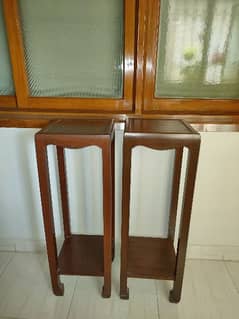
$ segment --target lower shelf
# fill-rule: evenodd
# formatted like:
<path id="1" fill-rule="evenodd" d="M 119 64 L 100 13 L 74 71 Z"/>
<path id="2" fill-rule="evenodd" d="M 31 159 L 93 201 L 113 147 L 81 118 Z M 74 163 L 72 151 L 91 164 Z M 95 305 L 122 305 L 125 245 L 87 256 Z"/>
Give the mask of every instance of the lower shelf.
<path id="1" fill-rule="evenodd" d="M 63 244 L 60 254 L 58 258 L 59 268 L 60 274 L 71 275 L 76 275 L 103 276 L 104 272 L 103 249 L 103 236 L 89 235 L 72 235 L 71 237 L 66 239 Z"/>
<path id="2" fill-rule="evenodd" d="M 155 279 L 174 280 L 175 276 L 176 258 L 175 252 L 172 240 L 168 239 L 155 238 L 145 237 L 129 237 L 128 262 L 128 269 L 127 273 L 128 277 L 145 278 Z"/>

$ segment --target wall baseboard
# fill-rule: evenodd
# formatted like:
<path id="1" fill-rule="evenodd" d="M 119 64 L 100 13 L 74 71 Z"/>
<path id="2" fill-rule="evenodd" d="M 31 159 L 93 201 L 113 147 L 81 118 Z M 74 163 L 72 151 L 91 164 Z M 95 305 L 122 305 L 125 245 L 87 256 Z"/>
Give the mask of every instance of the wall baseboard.
<path id="1" fill-rule="evenodd" d="M 195 245 L 189 244 L 187 254 L 187 259 L 197 259 L 220 260 L 224 260 L 239 261 L 239 246 L 226 246 L 220 245 L 216 246 L 204 245 Z M 0 251 L 24 252 L 44 252 L 46 248 L 45 247 L 45 240 L 36 240 L 14 239 L 8 240 L 0 239 Z M 119 248 L 119 244 L 116 244 L 117 248 Z"/>
<path id="2" fill-rule="evenodd" d="M 8 240 L 2 239 L 0 239 L 0 251 L 4 251 L 23 252 L 44 252 L 45 250 L 45 241 L 43 240 L 35 240 L 15 239 Z"/>
<path id="3" fill-rule="evenodd" d="M 187 254 L 187 258 L 190 259 L 199 259 L 218 260 L 239 261 L 239 246 L 225 246 L 221 245 L 215 246 L 205 245 L 195 245 L 189 244 Z"/>

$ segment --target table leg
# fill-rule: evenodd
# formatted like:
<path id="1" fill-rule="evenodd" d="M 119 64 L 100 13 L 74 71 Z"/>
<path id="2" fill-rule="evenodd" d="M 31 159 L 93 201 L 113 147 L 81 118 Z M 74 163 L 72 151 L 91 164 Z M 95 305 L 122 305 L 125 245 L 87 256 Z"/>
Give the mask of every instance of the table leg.
<path id="1" fill-rule="evenodd" d="M 68 200 L 67 178 L 65 159 L 64 148 L 59 146 L 57 146 L 57 152 L 58 166 L 60 185 L 61 197 L 62 207 L 63 219 L 64 231 L 65 239 L 69 238 L 71 235 L 70 218 Z"/>
<path id="2" fill-rule="evenodd" d="M 59 296 L 64 294 L 64 286 L 60 281 L 58 265 L 57 250 L 55 234 L 54 221 L 52 206 L 51 196 L 49 175 L 48 164 L 47 151 L 47 147 L 41 139 L 36 135 L 36 149 L 38 169 L 41 198 L 45 232 L 47 249 L 51 280 L 52 286 L 53 291 L 55 295 Z"/>
<path id="3" fill-rule="evenodd" d="M 122 215 L 121 238 L 121 264 L 120 287 L 120 299 L 129 299 L 129 293 L 127 285 L 127 274 L 128 252 L 129 230 L 129 221 L 130 199 L 130 194 L 131 172 L 131 156 L 132 148 L 127 144 L 127 140 L 128 139 L 124 138 L 123 157 L 123 174 L 122 197 Z"/>
<path id="4" fill-rule="evenodd" d="M 115 254 L 115 139 L 113 138 L 111 149 L 112 159 L 112 261 L 114 260 Z"/>
<path id="5" fill-rule="evenodd" d="M 109 138 L 102 149 L 103 165 L 103 207 L 104 229 L 104 284 L 102 292 L 102 296 L 105 298 L 109 298 L 111 295 L 111 274 L 112 252 L 112 175 L 112 164 L 111 145 L 111 141 Z"/>
<path id="6" fill-rule="evenodd" d="M 181 297 L 183 279 L 185 264 L 187 245 L 191 214 L 192 205 L 196 174 L 198 161 L 199 149 L 200 144 L 199 143 L 189 147 L 187 170 L 185 180 L 184 196 L 183 200 L 182 213 L 180 225 L 180 230 L 179 235 L 177 255 L 176 268 L 176 272 L 174 284 L 173 288 L 170 293 L 169 300 L 170 302 L 177 303 L 180 301 Z"/>
<path id="7" fill-rule="evenodd" d="M 175 230 L 177 213 L 178 201 L 180 183 L 181 171 L 182 162 L 183 148 L 179 148 L 175 150 L 174 169 L 172 185 L 172 189 L 171 204 L 169 220 L 168 237 L 174 242 Z"/>

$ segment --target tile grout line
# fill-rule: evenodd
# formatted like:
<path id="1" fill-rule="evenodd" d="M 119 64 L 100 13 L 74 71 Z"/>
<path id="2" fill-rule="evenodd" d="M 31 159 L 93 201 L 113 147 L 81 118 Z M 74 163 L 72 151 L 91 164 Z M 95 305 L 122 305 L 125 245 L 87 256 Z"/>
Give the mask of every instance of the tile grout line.
<path id="1" fill-rule="evenodd" d="M 239 294 L 239 289 L 238 289 L 236 284 L 234 280 L 232 275 L 231 274 L 231 273 L 228 268 L 227 263 L 226 261 L 223 261 L 223 263 L 229 276 L 235 290 L 236 290 L 237 294 Z"/>
<path id="2" fill-rule="evenodd" d="M 0 278 L 3 276 L 7 269 L 9 265 L 15 257 L 15 253 L 13 253 L 11 257 L 10 258 L 10 259 L 5 266 L 0 274 Z"/>
<path id="3" fill-rule="evenodd" d="M 76 289 L 78 282 L 78 278 L 76 278 L 75 285 L 74 284 L 74 289 L 70 303 L 68 312 L 67 313 L 66 319 L 68 319 L 70 315 L 71 307 L 73 303 L 74 296 L 76 291 Z"/>
<path id="4" fill-rule="evenodd" d="M 155 290 L 156 295 L 157 307 L 157 311 L 158 319 L 160 319 L 160 311 L 159 302 L 159 298 L 158 293 L 157 284 L 156 280 L 154 280 Z"/>

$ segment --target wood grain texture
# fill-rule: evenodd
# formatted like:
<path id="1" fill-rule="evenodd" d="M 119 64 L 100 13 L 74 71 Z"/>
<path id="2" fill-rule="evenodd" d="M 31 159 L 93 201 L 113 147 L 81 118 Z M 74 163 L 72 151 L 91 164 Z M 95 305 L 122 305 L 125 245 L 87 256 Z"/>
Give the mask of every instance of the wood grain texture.
<path id="1" fill-rule="evenodd" d="M 16 109 L 16 104 L 17 106 L 16 99 L 14 96 L 0 96 L 0 109 L 6 109 L 4 108 L 11 109 Z"/>
<path id="2" fill-rule="evenodd" d="M 173 245 L 173 241 L 166 239 L 155 238 L 141 237 L 129 237 L 128 250 L 128 264 L 127 271 L 128 277 L 157 279 L 174 280 L 175 278 L 175 274 L 176 258 L 174 249 Z"/>
<path id="3" fill-rule="evenodd" d="M 104 269 L 103 236 L 89 235 L 72 235 L 65 240 L 60 253 L 59 258 L 59 270 L 61 274 L 69 275 L 100 276 L 104 275 Z"/>

